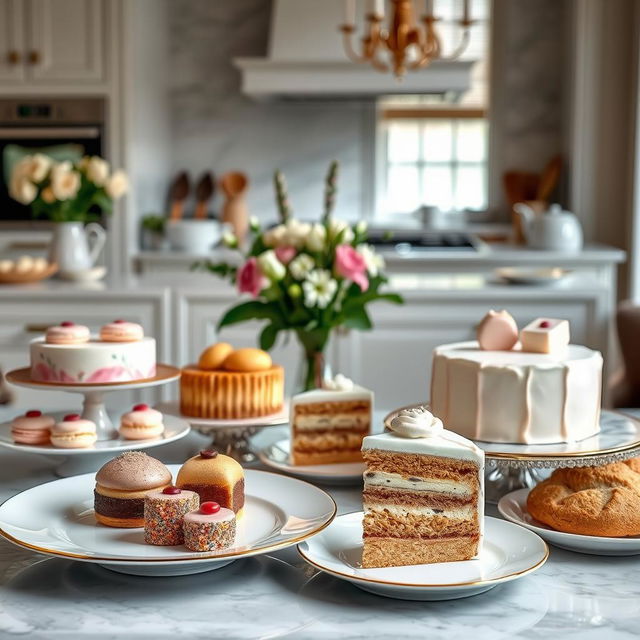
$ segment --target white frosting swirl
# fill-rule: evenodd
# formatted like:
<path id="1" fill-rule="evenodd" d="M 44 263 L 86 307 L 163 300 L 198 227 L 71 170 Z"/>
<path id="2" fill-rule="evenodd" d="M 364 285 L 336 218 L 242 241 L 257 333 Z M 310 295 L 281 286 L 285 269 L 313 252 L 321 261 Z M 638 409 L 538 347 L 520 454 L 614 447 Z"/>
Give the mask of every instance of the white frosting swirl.
<path id="1" fill-rule="evenodd" d="M 395 435 L 407 438 L 429 438 L 438 436 L 443 431 L 443 426 L 442 421 L 434 416 L 427 409 L 419 407 L 400 411 L 391 421 L 390 426 Z"/>
<path id="2" fill-rule="evenodd" d="M 323 388 L 327 390 L 336 391 L 352 391 L 354 387 L 353 381 L 341 374 L 337 374 L 333 379 L 326 379 L 323 384 Z"/>

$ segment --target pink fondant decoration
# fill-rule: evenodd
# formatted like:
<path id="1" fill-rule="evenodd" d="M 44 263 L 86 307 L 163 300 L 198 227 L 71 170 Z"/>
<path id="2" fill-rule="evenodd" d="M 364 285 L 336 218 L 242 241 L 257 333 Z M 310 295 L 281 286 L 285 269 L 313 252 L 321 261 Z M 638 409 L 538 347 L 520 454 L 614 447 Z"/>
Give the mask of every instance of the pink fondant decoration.
<path id="1" fill-rule="evenodd" d="M 477 330 L 477 339 L 482 350 L 495 350 L 499 351 L 510 350 L 514 347 L 518 340 L 518 327 L 513 317 L 507 311 L 503 310 L 497 312 L 493 310 L 488 312 L 480 323 Z"/>

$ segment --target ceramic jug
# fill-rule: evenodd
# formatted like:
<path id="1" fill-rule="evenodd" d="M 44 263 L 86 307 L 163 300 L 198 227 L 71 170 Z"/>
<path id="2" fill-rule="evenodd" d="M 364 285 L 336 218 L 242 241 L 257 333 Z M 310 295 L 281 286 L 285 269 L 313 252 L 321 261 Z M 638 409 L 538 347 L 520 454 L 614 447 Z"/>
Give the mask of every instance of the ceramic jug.
<path id="1" fill-rule="evenodd" d="M 49 253 L 49 260 L 56 263 L 61 273 L 85 271 L 93 267 L 106 241 L 106 232 L 98 223 L 90 223 L 85 226 L 80 222 L 62 222 L 55 225 Z"/>
<path id="2" fill-rule="evenodd" d="M 534 249 L 548 250 L 572 253 L 580 251 L 583 245 L 583 235 L 581 226 L 577 216 L 568 211 L 563 211 L 559 204 L 554 204 L 544 213 L 538 214 L 529 206 L 523 203 L 516 203 L 513 208 L 522 220 L 522 227 L 527 244 Z"/>

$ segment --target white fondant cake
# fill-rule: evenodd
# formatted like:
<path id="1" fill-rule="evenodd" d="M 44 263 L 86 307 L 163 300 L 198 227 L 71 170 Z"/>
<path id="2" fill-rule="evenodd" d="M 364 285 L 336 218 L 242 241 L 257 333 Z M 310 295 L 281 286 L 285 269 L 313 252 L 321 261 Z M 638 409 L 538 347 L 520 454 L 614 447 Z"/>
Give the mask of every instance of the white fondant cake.
<path id="1" fill-rule="evenodd" d="M 56 344 L 46 343 L 43 338 L 34 339 L 30 345 L 31 377 L 33 381 L 82 384 L 121 382 L 139 380 L 153 377 L 156 373 L 156 340 L 148 336 L 134 342 L 103 342 L 93 335 L 89 342 L 77 344 Z"/>
<path id="2" fill-rule="evenodd" d="M 560 353 L 531 353 L 518 350 L 506 351 L 481 351 L 476 341 L 443 345 L 436 348 L 433 354 L 430 409 L 452 430 L 467 438 L 491 442 L 533 444 L 545 444 L 583 440 L 599 432 L 603 359 L 600 353 L 583 346 L 571 345 Z"/>

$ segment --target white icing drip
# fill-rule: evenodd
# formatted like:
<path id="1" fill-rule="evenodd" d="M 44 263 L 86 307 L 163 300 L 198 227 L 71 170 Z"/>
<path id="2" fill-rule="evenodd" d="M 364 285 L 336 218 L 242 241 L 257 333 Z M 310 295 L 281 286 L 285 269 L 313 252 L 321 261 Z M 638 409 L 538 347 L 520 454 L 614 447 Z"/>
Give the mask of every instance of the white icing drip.
<path id="1" fill-rule="evenodd" d="M 403 410 L 391 421 L 390 426 L 394 433 L 400 437 L 409 438 L 432 438 L 440 435 L 443 430 L 443 425 L 441 420 L 435 417 L 423 406 L 418 408 Z"/>
<path id="2" fill-rule="evenodd" d="M 348 378 L 341 374 L 337 374 L 333 379 L 328 379 L 324 380 L 323 384 L 323 388 L 327 390 L 336 391 L 352 391 L 354 388 L 354 384 L 352 380 Z"/>

